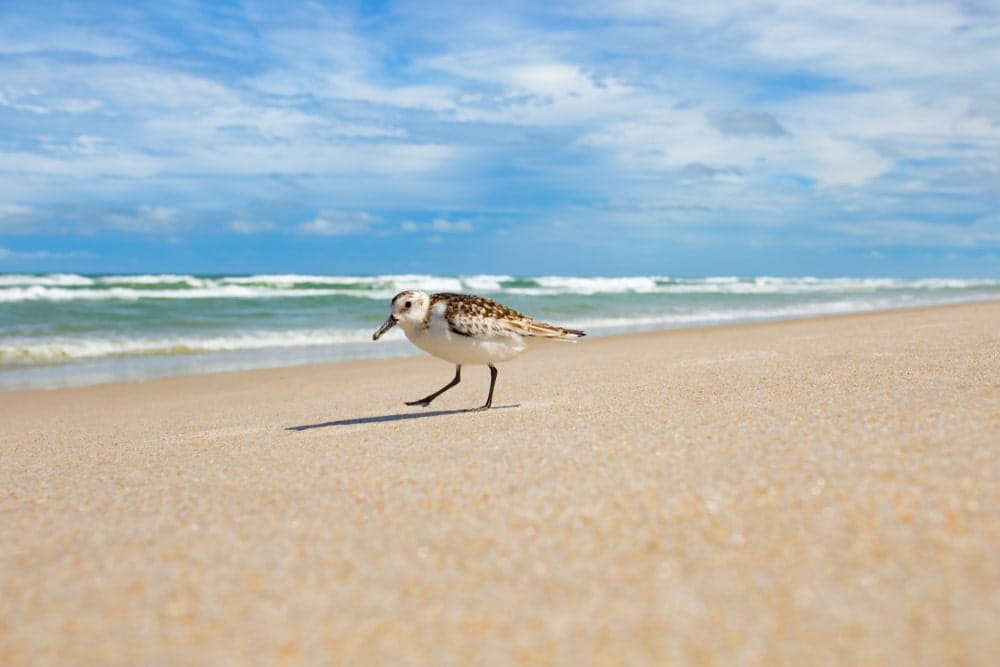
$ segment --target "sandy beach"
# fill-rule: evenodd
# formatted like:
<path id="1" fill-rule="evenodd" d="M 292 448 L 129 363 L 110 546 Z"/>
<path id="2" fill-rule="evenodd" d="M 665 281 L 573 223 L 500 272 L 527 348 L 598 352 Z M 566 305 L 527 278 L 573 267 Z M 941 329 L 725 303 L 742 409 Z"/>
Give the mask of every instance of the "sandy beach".
<path id="1" fill-rule="evenodd" d="M 573 345 L 553 343 L 501 367 L 493 411 L 461 412 L 484 402 L 488 371 L 467 367 L 461 384 L 425 410 L 402 405 L 447 383 L 454 368 L 429 356 L 0 394 L 0 665 L 88 665 L 299 664 L 466 665 L 866 664 L 989 665 L 1000 652 L 1000 301 L 968 305 L 591 339 Z"/>

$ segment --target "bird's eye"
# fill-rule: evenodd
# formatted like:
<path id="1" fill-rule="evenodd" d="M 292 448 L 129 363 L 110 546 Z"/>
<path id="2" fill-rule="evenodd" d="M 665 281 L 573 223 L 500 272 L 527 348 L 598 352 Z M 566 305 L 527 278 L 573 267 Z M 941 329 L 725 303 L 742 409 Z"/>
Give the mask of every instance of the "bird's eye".
<path id="1" fill-rule="evenodd" d="M 412 304 L 411 305 L 411 301 L 406 301 L 404 304 L 404 308 L 410 308 Z"/>

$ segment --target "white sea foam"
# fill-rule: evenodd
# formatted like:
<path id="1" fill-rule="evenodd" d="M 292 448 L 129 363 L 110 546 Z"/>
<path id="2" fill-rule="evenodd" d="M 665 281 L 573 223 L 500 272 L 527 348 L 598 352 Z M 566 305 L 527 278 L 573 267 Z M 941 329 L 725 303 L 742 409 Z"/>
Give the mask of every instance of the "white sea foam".
<path id="1" fill-rule="evenodd" d="M 679 279 L 660 276 L 614 277 L 585 277 L 543 276 L 524 281 L 532 284 L 506 288 L 504 292 L 529 296 L 555 296 L 567 294 L 587 295 L 608 294 L 683 294 L 780 295 L 852 293 L 866 293 L 880 291 L 947 289 L 957 290 L 990 287 L 1000 288 L 1000 281 L 986 280 L 931 279 L 913 280 L 870 278 L 838 278 L 824 279 L 811 277 L 795 278 L 771 277 L 743 278 L 722 276 L 696 279 Z"/>
<path id="2" fill-rule="evenodd" d="M 181 274 L 85 276 L 73 274 L 0 274 L 0 390 L 30 386 L 50 386 L 159 375 L 417 353 L 398 330 L 390 333 L 395 339 L 380 345 L 371 345 L 371 332 L 385 316 L 388 299 L 403 288 L 488 294 L 537 318 L 597 335 L 769 319 L 781 319 L 1000 298 L 1000 280 L 924 279 L 795 278 L 718 276 L 693 280 L 660 276 L 607 277 L 471 275 L 453 277 L 424 274 L 394 274 L 371 276 L 275 274 L 244 276 L 200 276 Z M 164 300 L 155 308 L 144 307 L 155 300 Z M 201 305 L 189 300 L 217 299 Z M 126 309 L 115 302 L 130 302 Z"/>
<path id="3" fill-rule="evenodd" d="M 505 294 L 536 296 L 639 294 L 690 295 L 759 295 L 860 294 L 903 291 L 934 292 L 1000 288 L 999 280 L 922 279 L 916 280 L 858 278 L 770 277 L 743 278 L 723 276 L 694 279 L 680 279 L 661 276 L 606 277 L 545 276 L 521 278 L 504 275 L 437 276 L 426 274 L 392 274 L 373 276 L 274 274 L 205 277 L 179 274 L 119 275 L 94 277 L 71 274 L 26 275 L 0 275 L 0 303 L 35 301 L 67 302 L 74 301 L 165 299 L 241 299 L 294 298 L 306 296 L 339 296 L 383 300 L 404 289 L 420 289 L 430 292 L 466 292 L 491 294 L 500 298 Z"/>
<path id="4" fill-rule="evenodd" d="M 101 276 L 95 279 L 96 284 L 103 285 L 121 285 L 125 286 L 138 285 L 184 285 L 194 288 L 200 288 L 212 284 L 212 280 L 189 275 L 171 274 L 155 274 L 151 275 L 123 275 Z"/>
<path id="5" fill-rule="evenodd" d="M 200 336 L 130 337 L 99 336 L 4 340 L 0 346 L 0 365 L 50 364 L 83 359 L 123 356 L 175 355 L 331 346 L 368 343 L 371 339 L 371 330 L 367 328 L 356 329 L 261 331 Z M 888 309 L 902 305 L 898 300 L 887 298 L 846 299 L 754 308 L 706 308 L 660 313 L 638 313 L 612 317 L 592 317 L 560 319 L 558 323 L 566 327 L 582 329 L 596 335 L 618 332 L 773 319 L 783 319 Z"/>
<path id="6" fill-rule="evenodd" d="M 634 315 L 614 317 L 583 318 L 559 323 L 565 327 L 582 329 L 592 333 L 623 332 L 633 330 L 666 328 L 778 319 L 786 319 L 882 310 L 900 306 L 899 302 L 889 299 L 869 299 L 865 300 L 844 300 L 804 303 L 780 307 L 719 309 L 709 308 L 679 312 Z"/>
<path id="7" fill-rule="evenodd" d="M 363 292 L 347 289 L 314 289 L 310 290 L 255 287 L 236 285 L 217 285 L 196 289 L 142 289 L 126 287 L 113 287 L 101 289 L 73 289 L 35 285 L 28 287 L 19 287 L 0 289 L 0 303 L 11 303 L 31 301 L 49 301 L 53 302 L 121 300 L 132 301 L 147 299 L 151 300 L 244 299 L 297 298 L 313 296 L 342 296 L 384 300 L 396 293 L 392 290 L 371 290 Z"/>
<path id="8" fill-rule="evenodd" d="M 52 274 L 38 275 L 16 274 L 0 274 L 0 290 L 5 287 L 40 286 L 86 286 L 93 285 L 95 281 L 90 277 L 73 274 Z"/>
<path id="9" fill-rule="evenodd" d="M 370 342 L 371 330 L 343 330 L 263 331 L 213 336 L 190 336 L 135 338 L 124 337 L 64 338 L 37 340 L 6 341 L 0 345 L 0 364 L 24 364 L 53 363 L 84 359 L 118 356 L 170 355 L 261 350 L 277 348 L 296 348 Z"/>
<path id="10" fill-rule="evenodd" d="M 618 278 L 612 277 L 595 277 L 591 278 L 579 277 L 545 276 L 534 279 L 542 288 L 550 290 L 556 294 L 564 293 L 585 295 L 607 293 L 638 293 L 653 292 L 657 290 L 657 278 L 653 276 L 625 277 Z"/>
<path id="11" fill-rule="evenodd" d="M 298 274 L 261 274 L 249 276 L 226 276 L 218 279 L 221 284 L 264 286 L 283 288 L 289 288 L 298 285 L 369 285 L 377 287 L 388 284 L 390 282 L 387 277 L 374 276 L 320 275 Z"/>

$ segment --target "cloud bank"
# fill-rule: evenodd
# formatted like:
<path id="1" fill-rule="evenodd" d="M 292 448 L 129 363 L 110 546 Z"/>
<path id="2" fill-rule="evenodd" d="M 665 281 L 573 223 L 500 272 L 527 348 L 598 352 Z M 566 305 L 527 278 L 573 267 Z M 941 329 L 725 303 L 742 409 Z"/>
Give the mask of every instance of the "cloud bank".
<path id="1" fill-rule="evenodd" d="M 139 14 L 122 2 L 0 8 L 0 235 L 43 248 L 51 237 L 104 238 L 88 252 L 113 260 L 122 237 L 166 237 L 179 244 L 250 244 L 281 235 L 288 244 L 327 240 L 353 259 L 372 248 L 349 245 L 382 238 L 382 261 L 404 263 L 406 237 L 431 234 L 456 250 L 527 242 L 515 270 L 541 270 L 554 247 L 572 247 L 585 272 L 616 270 L 634 258 L 653 269 L 658 247 L 668 273 L 675 248 L 697 246 L 721 265 L 741 248 L 866 248 L 866 256 L 890 259 L 917 249 L 965 253 L 985 266 L 998 254 L 1000 186 L 1000 11 L 989 3 L 867 2 L 660 3 L 651 1 L 519 3 L 487 8 L 455 2 L 388 2 L 375 12 L 341 3 L 215 5 L 167 1 Z M 838 273 L 833 263 L 816 272 Z"/>

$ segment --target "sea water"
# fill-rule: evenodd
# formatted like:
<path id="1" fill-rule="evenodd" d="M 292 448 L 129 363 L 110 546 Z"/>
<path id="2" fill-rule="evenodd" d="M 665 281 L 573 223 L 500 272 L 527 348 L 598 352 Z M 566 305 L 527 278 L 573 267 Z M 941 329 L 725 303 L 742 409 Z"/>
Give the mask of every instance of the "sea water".
<path id="1" fill-rule="evenodd" d="M 1000 280 L 736 277 L 679 278 L 660 276 L 606 277 L 477 275 L 465 276 L 407 275 L 163 275 L 0 274 L 0 390 L 59 387 L 117 380 L 134 380 L 188 373 L 245 369 L 419 353 L 395 330 L 375 344 L 370 335 L 386 317 L 390 297 L 404 289 L 474 293 L 493 298 L 537 319 L 584 331 L 593 336 L 640 331 L 825 315 L 994 299 L 1000 298 Z"/>

